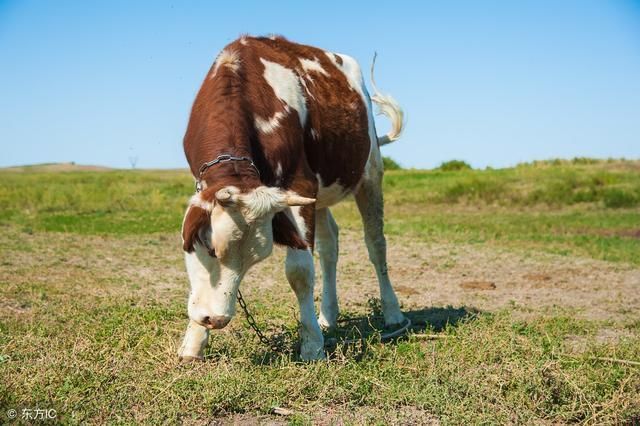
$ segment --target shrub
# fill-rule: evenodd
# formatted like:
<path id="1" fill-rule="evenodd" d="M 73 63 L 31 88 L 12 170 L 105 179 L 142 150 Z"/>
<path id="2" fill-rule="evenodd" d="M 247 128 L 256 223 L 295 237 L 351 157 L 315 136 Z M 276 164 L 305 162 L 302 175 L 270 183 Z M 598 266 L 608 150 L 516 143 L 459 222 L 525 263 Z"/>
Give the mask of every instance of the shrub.
<path id="1" fill-rule="evenodd" d="M 384 170 L 401 170 L 402 168 L 398 162 L 387 156 L 382 156 L 383 162 Z"/>
<path id="2" fill-rule="evenodd" d="M 604 205 L 609 208 L 615 208 L 632 207 L 638 204 L 639 200 L 633 193 L 616 188 L 605 190 L 603 199 L 604 201 Z"/>
<path id="3" fill-rule="evenodd" d="M 460 160 L 449 160 L 451 161 L 443 162 L 438 168 L 439 170 L 444 171 L 453 171 L 466 170 L 470 170 L 472 169 L 470 165 L 464 161 Z"/>

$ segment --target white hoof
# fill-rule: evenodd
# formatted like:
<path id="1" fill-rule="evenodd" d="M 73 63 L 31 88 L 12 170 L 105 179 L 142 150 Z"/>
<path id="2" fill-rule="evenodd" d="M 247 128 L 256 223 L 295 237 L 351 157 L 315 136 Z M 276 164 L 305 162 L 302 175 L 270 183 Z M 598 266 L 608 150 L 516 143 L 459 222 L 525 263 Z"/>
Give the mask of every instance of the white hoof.
<path id="1" fill-rule="evenodd" d="M 336 328 L 337 324 L 337 315 L 336 315 L 330 319 L 328 317 L 321 313 L 318 318 L 318 322 L 321 328 L 326 329 L 332 329 Z"/>
<path id="2" fill-rule="evenodd" d="M 385 326 L 391 326 L 403 324 L 405 321 L 405 317 L 399 309 L 397 310 L 392 311 L 394 312 L 385 312 L 384 315 L 385 322 Z"/>
<path id="3" fill-rule="evenodd" d="M 309 342 L 305 343 L 302 343 L 301 347 L 300 356 L 303 361 L 311 361 L 324 360 L 326 357 L 324 351 L 324 342 Z"/>
<path id="4" fill-rule="evenodd" d="M 180 355 L 179 357 L 179 361 L 184 364 L 200 362 L 204 361 L 204 358 L 199 356 L 184 356 Z"/>

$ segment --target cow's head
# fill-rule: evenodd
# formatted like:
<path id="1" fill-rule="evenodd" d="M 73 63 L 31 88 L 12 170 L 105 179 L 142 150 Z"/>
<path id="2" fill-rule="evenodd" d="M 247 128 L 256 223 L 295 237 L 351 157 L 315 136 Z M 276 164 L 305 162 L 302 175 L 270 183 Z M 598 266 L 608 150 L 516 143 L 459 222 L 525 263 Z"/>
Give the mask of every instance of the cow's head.
<path id="1" fill-rule="evenodd" d="M 186 253 L 186 263 L 191 285 L 188 308 L 190 318 L 200 324 L 211 329 L 217 329 L 225 327 L 234 315 L 237 291 L 243 277 L 251 266 L 264 259 L 271 253 L 274 241 L 272 222 L 276 214 L 292 206 L 302 206 L 314 203 L 315 199 L 300 196 L 290 191 L 262 186 L 245 193 L 233 186 L 227 186 L 215 192 L 212 201 L 205 201 L 206 197 L 197 193 L 192 199 L 186 213 L 183 224 L 183 248 Z"/>

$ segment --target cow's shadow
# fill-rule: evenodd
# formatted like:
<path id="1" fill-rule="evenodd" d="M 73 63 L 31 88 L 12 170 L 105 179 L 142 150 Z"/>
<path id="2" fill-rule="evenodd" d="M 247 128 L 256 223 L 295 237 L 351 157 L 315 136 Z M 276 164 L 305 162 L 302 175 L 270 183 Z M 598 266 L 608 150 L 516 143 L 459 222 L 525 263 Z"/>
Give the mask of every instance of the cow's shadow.
<path id="1" fill-rule="evenodd" d="M 443 332 L 448 328 L 456 327 L 463 322 L 472 321 L 480 314 L 480 310 L 470 307 L 436 307 L 408 310 L 402 310 L 405 315 L 412 323 L 402 335 L 386 338 L 385 336 L 402 327 L 385 328 L 383 318 L 378 309 L 374 306 L 370 314 L 361 316 L 341 316 L 336 329 L 324 332 L 325 340 L 325 350 L 328 357 L 342 359 L 346 358 L 358 361 L 364 357 L 373 345 L 384 344 L 394 345 L 409 338 L 412 333 L 436 335 Z M 272 331 L 269 338 L 271 344 L 252 356 L 253 364 L 268 365 L 281 360 L 283 356 L 293 361 L 299 361 L 298 355 L 300 344 L 298 334 L 289 329 L 283 329 L 279 331 Z"/>

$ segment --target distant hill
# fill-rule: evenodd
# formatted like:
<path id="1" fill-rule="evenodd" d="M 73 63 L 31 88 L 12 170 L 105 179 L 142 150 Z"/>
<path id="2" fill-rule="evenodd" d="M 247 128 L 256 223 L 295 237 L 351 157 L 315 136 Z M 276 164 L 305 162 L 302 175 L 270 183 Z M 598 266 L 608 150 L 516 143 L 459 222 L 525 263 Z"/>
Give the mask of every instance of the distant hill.
<path id="1" fill-rule="evenodd" d="M 113 170 L 112 168 L 103 166 L 89 165 L 81 165 L 70 162 L 63 163 L 46 163 L 30 165 L 16 166 L 0 168 L 1 171 L 20 172 L 59 172 L 82 171 L 102 171 Z"/>

